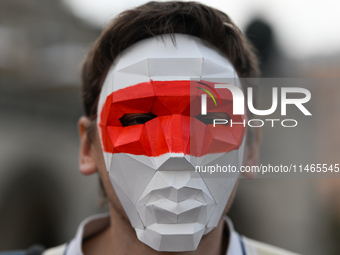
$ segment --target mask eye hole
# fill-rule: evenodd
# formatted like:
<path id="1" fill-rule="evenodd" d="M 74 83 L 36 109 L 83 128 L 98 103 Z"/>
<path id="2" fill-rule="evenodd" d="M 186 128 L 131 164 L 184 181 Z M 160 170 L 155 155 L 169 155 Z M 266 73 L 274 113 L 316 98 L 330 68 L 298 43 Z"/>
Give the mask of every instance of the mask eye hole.
<path id="1" fill-rule="evenodd" d="M 194 117 L 207 125 L 210 124 L 214 124 L 214 119 L 221 119 L 229 121 L 227 122 L 228 123 L 223 125 L 229 126 L 230 116 L 228 113 L 224 112 L 208 112 L 206 113 L 208 114 L 204 115 L 199 114 Z"/>
<path id="2" fill-rule="evenodd" d="M 157 117 L 157 116 L 151 113 L 129 113 L 125 114 L 119 119 L 123 127 L 135 125 L 145 124 L 147 122 Z"/>

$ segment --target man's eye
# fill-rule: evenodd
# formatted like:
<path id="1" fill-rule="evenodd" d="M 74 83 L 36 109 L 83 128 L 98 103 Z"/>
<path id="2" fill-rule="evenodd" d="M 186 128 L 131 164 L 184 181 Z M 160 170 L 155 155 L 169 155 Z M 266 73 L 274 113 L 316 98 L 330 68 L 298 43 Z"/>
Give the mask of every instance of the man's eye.
<path id="1" fill-rule="evenodd" d="M 150 120 L 151 120 L 157 117 L 157 116 L 151 113 L 130 113 L 128 114 L 124 114 L 120 119 L 121 124 L 125 127 L 128 126 L 135 125 L 144 124 Z"/>
<path id="2" fill-rule="evenodd" d="M 214 124 L 214 119 L 219 119 L 228 120 L 227 124 L 224 125 L 228 125 L 230 120 L 230 115 L 225 112 L 207 112 L 207 115 L 203 115 L 199 114 L 200 115 L 195 116 L 195 118 L 206 124 Z"/>

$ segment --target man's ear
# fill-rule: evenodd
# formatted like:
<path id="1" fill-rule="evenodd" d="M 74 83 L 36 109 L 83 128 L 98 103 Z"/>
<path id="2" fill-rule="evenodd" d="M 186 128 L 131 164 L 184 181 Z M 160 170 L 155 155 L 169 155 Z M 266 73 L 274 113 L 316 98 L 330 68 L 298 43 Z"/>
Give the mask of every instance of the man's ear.
<path id="1" fill-rule="evenodd" d="M 245 147 L 245 151 L 244 155 L 243 164 L 245 166 L 257 166 L 259 161 L 260 143 L 261 145 L 262 135 L 261 128 L 259 127 L 255 127 L 257 128 L 253 128 L 253 137 L 251 142 L 249 144 L 248 140 L 247 143 Z M 252 179 L 256 177 L 257 173 L 255 172 L 243 172 L 243 175 L 247 178 Z"/>
<path id="2" fill-rule="evenodd" d="M 78 126 L 80 137 L 80 149 L 79 168 L 80 172 L 85 175 L 89 175 L 94 173 L 97 171 L 97 167 L 93 150 L 94 150 L 94 147 L 93 142 L 91 142 L 94 138 L 90 139 L 88 132 L 88 130 L 91 124 L 91 121 L 86 117 L 82 116 L 79 120 L 78 122 Z"/>

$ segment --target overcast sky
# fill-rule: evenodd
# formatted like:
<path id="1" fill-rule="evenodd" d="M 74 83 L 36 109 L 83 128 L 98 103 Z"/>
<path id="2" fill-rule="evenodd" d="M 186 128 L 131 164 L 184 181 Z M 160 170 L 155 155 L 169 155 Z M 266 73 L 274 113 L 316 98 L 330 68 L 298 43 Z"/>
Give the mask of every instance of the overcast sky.
<path id="1" fill-rule="evenodd" d="M 237 0 L 202 0 L 201 2 L 221 10 L 228 14 L 241 29 L 245 27 L 249 21 L 255 17 L 260 17 L 269 22 L 274 27 L 276 36 L 281 48 L 289 57 L 301 59 L 307 57 L 318 55 L 328 55 L 340 53 L 340 17 L 339 13 L 340 7 L 340 0 Z M 142 0 L 63 0 L 73 11 L 76 15 L 89 21 L 99 26 L 103 26 L 113 17 L 118 13 L 128 8 L 134 7 L 147 2 Z"/>

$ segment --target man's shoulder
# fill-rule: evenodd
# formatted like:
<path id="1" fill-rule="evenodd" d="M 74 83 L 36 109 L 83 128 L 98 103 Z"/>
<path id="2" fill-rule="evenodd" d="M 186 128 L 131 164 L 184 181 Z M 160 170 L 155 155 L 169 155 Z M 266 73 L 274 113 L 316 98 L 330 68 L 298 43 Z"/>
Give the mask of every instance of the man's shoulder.
<path id="1" fill-rule="evenodd" d="M 26 250 L 8 251 L 0 252 L 0 255 L 64 255 L 65 253 L 66 248 L 66 244 L 65 244 L 45 250 L 42 246 L 37 245 L 33 246 Z"/>
<path id="2" fill-rule="evenodd" d="M 48 249 L 45 251 L 44 252 L 42 255 L 64 255 L 65 253 L 66 248 L 66 244 L 61 244 L 63 245 L 59 245 L 59 246 Z"/>
<path id="3" fill-rule="evenodd" d="M 261 255 L 299 255 L 298 253 L 294 253 L 274 246 L 250 239 L 246 237 L 242 236 L 242 240 L 244 244 L 247 254 L 254 255 L 252 254 Z"/>
<path id="4" fill-rule="evenodd" d="M 45 248 L 43 246 L 39 245 L 34 245 L 29 248 L 25 250 L 21 250 L 5 251 L 0 251 L 0 255 L 44 255 Z"/>

